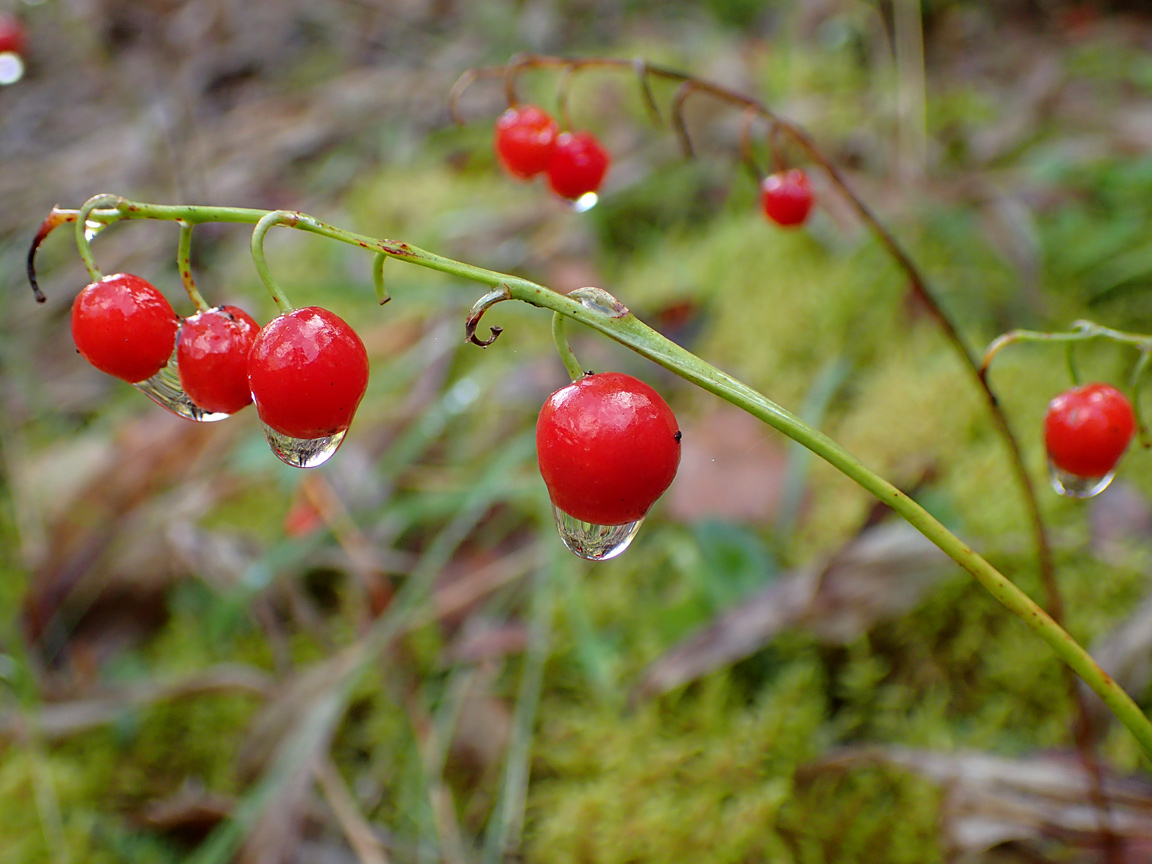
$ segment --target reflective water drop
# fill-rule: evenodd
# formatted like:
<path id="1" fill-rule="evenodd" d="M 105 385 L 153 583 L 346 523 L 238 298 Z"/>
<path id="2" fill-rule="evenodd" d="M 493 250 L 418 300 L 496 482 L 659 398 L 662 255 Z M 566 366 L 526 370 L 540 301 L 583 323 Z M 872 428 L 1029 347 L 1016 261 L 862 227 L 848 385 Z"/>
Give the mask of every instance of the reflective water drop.
<path id="1" fill-rule="evenodd" d="M 558 531 L 565 546 L 578 556 L 587 560 L 597 561 L 608 560 L 619 555 L 627 549 L 642 524 L 643 519 L 619 525 L 601 525 L 580 520 L 552 505 L 553 514 Z"/>
<path id="2" fill-rule="evenodd" d="M 133 385 L 160 405 L 178 416 L 198 422 L 212 422 L 224 419 L 230 414 L 207 412 L 195 405 L 183 390 L 179 380 L 175 351 L 166 366 L 150 378 Z"/>
<path id="3" fill-rule="evenodd" d="M 1099 477 L 1084 477 L 1066 472 L 1049 462 L 1049 472 L 1051 485 L 1056 492 L 1069 498 L 1084 499 L 1093 497 L 1104 491 L 1111 483 L 1115 475 L 1114 471 Z"/>
<path id="4" fill-rule="evenodd" d="M 8 51 L 0 53 L 0 85 L 9 85 L 18 82 L 23 76 L 25 68 L 23 60 L 19 54 L 15 52 Z"/>
<path id="5" fill-rule="evenodd" d="M 262 423 L 265 436 L 274 454 L 284 463 L 296 468 L 309 468 L 319 466 L 328 460 L 337 450 L 347 434 L 347 428 L 332 435 L 311 439 L 298 439 L 283 434 Z"/>
<path id="6" fill-rule="evenodd" d="M 86 240 L 90 242 L 103 230 L 107 227 L 107 224 L 93 219 L 88 219 L 85 223 L 85 230 L 84 235 Z"/>
<path id="7" fill-rule="evenodd" d="M 594 287 L 583 287 L 569 292 L 569 297 L 576 299 L 586 308 L 593 312 L 615 318 L 627 316 L 630 312 L 619 300 L 610 293 L 602 289 Z"/>
<path id="8" fill-rule="evenodd" d="M 583 213 L 593 208 L 598 202 L 599 198 L 597 192 L 588 192 L 575 199 L 565 199 L 565 204 L 572 212 L 579 213 Z"/>

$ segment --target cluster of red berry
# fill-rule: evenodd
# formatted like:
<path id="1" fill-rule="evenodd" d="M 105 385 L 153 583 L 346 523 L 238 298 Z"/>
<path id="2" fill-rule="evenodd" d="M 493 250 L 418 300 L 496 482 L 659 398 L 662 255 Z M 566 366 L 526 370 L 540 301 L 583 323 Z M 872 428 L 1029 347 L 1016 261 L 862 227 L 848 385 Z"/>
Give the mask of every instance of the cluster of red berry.
<path id="1" fill-rule="evenodd" d="M 510 107 L 496 121 L 494 145 L 499 160 L 511 176 L 527 181 L 544 172 L 552 192 L 564 199 L 576 201 L 589 194 L 597 194 L 610 166 L 610 156 L 596 138 L 589 132 L 561 132 L 557 123 L 546 111 L 532 104 Z"/>
<path id="2" fill-rule="evenodd" d="M 1108 384 L 1094 383 L 1075 388 L 1058 395 L 1049 404 L 1044 425 L 1046 449 L 1053 472 L 1053 482 L 1057 490 L 1072 497 L 1088 497 L 1099 492 L 1107 485 L 1117 464 L 1132 440 L 1136 426 L 1136 417 L 1131 403 L 1123 393 Z"/>
<path id="3" fill-rule="evenodd" d="M 367 388 L 368 360 L 364 345 L 351 327 L 336 315 L 319 307 L 298 308 L 279 316 L 262 328 L 244 311 L 233 306 L 213 307 L 181 320 L 162 293 L 142 277 L 118 273 L 87 285 L 77 296 L 72 306 L 71 327 L 77 349 L 95 368 L 133 384 L 147 381 L 173 362 L 185 395 L 207 415 L 231 415 L 253 401 L 262 423 L 279 435 L 298 441 L 313 441 L 345 432 Z"/>
<path id="4" fill-rule="evenodd" d="M 548 112 L 534 105 L 522 105 L 509 108 L 496 120 L 494 148 L 500 162 L 508 173 L 517 179 L 528 180 L 544 173 L 553 192 L 562 198 L 573 201 L 598 192 L 611 163 L 611 158 L 595 136 L 587 132 L 561 132 L 557 123 Z M 766 217 L 780 226 L 795 227 L 806 221 L 814 205 L 814 195 L 807 175 L 802 169 L 787 169 L 771 174 L 762 181 L 760 189 L 761 206 Z"/>

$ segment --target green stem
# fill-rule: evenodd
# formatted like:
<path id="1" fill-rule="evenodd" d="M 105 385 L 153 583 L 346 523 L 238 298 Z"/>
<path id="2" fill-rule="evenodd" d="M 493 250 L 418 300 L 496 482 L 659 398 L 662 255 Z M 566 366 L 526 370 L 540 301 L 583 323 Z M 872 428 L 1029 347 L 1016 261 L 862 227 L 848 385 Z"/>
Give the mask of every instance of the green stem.
<path id="1" fill-rule="evenodd" d="M 383 270 L 384 265 L 387 259 L 387 255 L 383 253 L 378 253 L 374 259 L 373 268 L 373 285 L 378 301 L 379 305 L 384 305 L 391 299 L 390 295 L 385 285 Z"/>
<path id="2" fill-rule="evenodd" d="M 187 222 L 179 221 L 180 233 L 177 255 L 177 263 L 182 283 L 189 297 L 200 312 L 207 311 L 210 307 L 196 287 L 191 268 L 191 241 L 193 226 Z"/>
<path id="3" fill-rule="evenodd" d="M 91 246 L 87 235 L 89 219 L 98 208 L 114 207 L 124 200 L 117 196 L 106 194 L 101 194 L 92 197 L 82 205 L 77 214 L 75 225 L 75 232 L 77 247 L 81 258 L 93 282 L 101 280 L 103 275 L 95 261 Z"/>
<path id="4" fill-rule="evenodd" d="M 485 308 L 503 300 L 517 300 L 577 320 L 713 394 L 751 414 L 815 453 L 891 508 L 978 580 L 996 599 L 1038 634 L 1095 692 L 1152 757 L 1152 724 L 1128 695 L 1054 619 L 995 568 L 905 494 L 871 470 L 836 443 L 745 384 L 705 362 L 644 324 L 606 292 L 588 288 L 565 296 L 530 281 L 449 259 L 401 242 L 364 236 L 322 223 L 304 214 L 231 208 L 155 205 L 121 201 L 110 217 L 182 220 L 191 223 L 212 221 L 258 224 L 253 236 L 253 253 L 258 267 L 267 270 L 258 241 L 273 224 L 283 224 L 495 288 L 484 298 L 468 321 L 473 330 Z M 1099 335 L 1113 334 L 1098 327 Z M 99 219 L 105 214 L 94 212 L 93 217 Z"/>
<path id="5" fill-rule="evenodd" d="M 561 360 L 571 379 L 575 381 L 584 376 L 584 371 L 569 344 L 566 333 L 565 316 L 559 313 L 554 313 L 552 321 L 552 335 L 556 348 Z"/>
<path id="6" fill-rule="evenodd" d="M 251 239 L 251 252 L 256 270 L 276 304 L 281 314 L 289 312 L 294 308 L 270 273 L 263 246 L 266 234 L 274 225 L 283 225 L 294 226 L 296 214 L 286 211 L 273 211 L 259 218 L 253 231 Z"/>

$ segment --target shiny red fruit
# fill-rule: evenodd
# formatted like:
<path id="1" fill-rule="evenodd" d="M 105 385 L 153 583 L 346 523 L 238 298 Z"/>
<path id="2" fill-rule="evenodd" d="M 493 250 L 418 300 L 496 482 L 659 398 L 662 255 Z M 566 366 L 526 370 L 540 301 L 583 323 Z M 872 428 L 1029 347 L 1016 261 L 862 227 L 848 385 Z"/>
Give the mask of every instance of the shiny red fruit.
<path id="1" fill-rule="evenodd" d="M 769 175 L 761 183 L 761 204 L 766 217 L 781 226 L 790 227 L 801 225 L 806 221 L 814 203 L 814 197 L 807 174 L 799 169 L 790 169 Z"/>
<path id="2" fill-rule="evenodd" d="M 554 506 L 577 519 L 601 525 L 620 525 L 641 519 L 674 479 L 680 458 L 680 435 L 676 418 L 666 402 L 647 384 L 621 373 L 590 374 L 553 393 L 543 406 L 536 425 L 537 453 L 540 470 Z"/>
<path id="3" fill-rule="evenodd" d="M 598 191 L 610 166 L 610 157 L 594 136 L 587 132 L 570 133 L 564 132 L 557 138 L 555 150 L 547 170 L 549 185 L 553 192 L 566 199 L 575 200 L 588 193 Z"/>
<path id="4" fill-rule="evenodd" d="M 13 15 L 0 14 L 0 54 L 9 52 L 24 56 L 26 47 L 26 30 L 20 20 Z"/>
<path id="5" fill-rule="evenodd" d="M 248 375 L 251 394 L 261 420 L 275 431 L 292 438 L 312 440 L 347 429 L 367 387 L 369 363 L 365 347 L 353 329 L 335 314 L 318 307 L 306 307 L 289 312 L 274 319 L 259 332 L 249 354 Z"/>
<path id="6" fill-rule="evenodd" d="M 501 163 L 509 174 L 520 179 L 528 179 L 546 170 L 553 156 L 558 134 L 558 126 L 548 113 L 536 106 L 526 105 L 509 108 L 497 119 L 494 138 L 494 148 Z"/>
<path id="7" fill-rule="evenodd" d="M 186 319 L 181 326 L 177 342 L 177 367 L 181 387 L 195 405 L 206 412 L 232 414 L 252 402 L 248 378 L 248 354 L 260 329 L 256 321 L 244 311 L 234 306 L 220 306 L 200 312 Z"/>
<path id="8" fill-rule="evenodd" d="M 178 319 L 167 299 L 147 281 L 131 274 L 114 274 L 88 285 L 74 299 L 71 316 L 72 336 L 79 352 L 97 369 L 131 383 L 137 383 L 151 377 L 166 365 L 172 354 L 176 339 Z"/>
<path id="9" fill-rule="evenodd" d="M 1103 477 L 1112 471 L 1132 439 L 1136 424 L 1134 411 L 1127 397 L 1109 384 L 1096 383 L 1075 388 L 1058 395 L 1049 404 L 1045 420 L 1045 442 L 1050 461 L 1058 468 L 1075 476 L 1089 478 Z"/>

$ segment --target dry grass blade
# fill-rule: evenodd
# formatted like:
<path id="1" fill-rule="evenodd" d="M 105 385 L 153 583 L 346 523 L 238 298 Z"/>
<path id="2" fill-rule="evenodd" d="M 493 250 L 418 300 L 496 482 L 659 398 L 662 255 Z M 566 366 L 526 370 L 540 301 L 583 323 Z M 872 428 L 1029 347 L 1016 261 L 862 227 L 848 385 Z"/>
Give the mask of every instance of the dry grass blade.
<path id="1" fill-rule="evenodd" d="M 315 775 L 321 789 L 357 857 L 362 864 L 388 864 L 389 860 L 385 850 L 361 812 L 354 799 L 336 768 L 330 759 L 320 759 L 315 769 Z"/>
<path id="2" fill-rule="evenodd" d="M 36 729 L 38 734 L 47 740 L 55 740 L 117 720 L 129 709 L 138 708 L 165 700 L 220 692 L 243 691 L 265 699 L 273 694 L 273 682 L 269 677 L 255 668 L 238 664 L 220 665 L 189 677 L 171 681 L 155 681 L 106 693 L 98 697 L 48 705 L 33 715 L 8 715 L 0 718 L 0 737 L 20 736 L 29 727 Z"/>
<path id="3" fill-rule="evenodd" d="M 1056 839 L 1087 852 L 1100 852 L 1099 814 L 1090 802 L 1090 781 L 1074 754 L 1060 754 L 1011 759 L 975 752 L 946 753 L 895 748 L 864 748 L 844 750 L 805 770 L 805 775 L 878 763 L 897 765 L 936 781 L 946 789 L 944 816 L 947 838 L 957 856 L 976 856 L 1004 843 L 1020 843 L 1041 855 L 1045 843 Z M 1152 848 L 1152 785 L 1146 781 L 1105 775 L 1101 782 L 1110 804 L 1111 830 L 1130 854 L 1121 860 L 1145 861 Z"/>
<path id="4" fill-rule="evenodd" d="M 887 523 L 867 529 L 828 559 L 784 577 L 724 614 L 702 631 L 665 654 L 649 667 L 637 688 L 636 696 L 649 699 L 751 655 L 786 628 L 806 628 L 823 641 L 840 644 L 851 641 L 876 623 L 896 617 L 913 607 L 930 587 L 956 566 L 935 547 L 907 523 Z"/>

